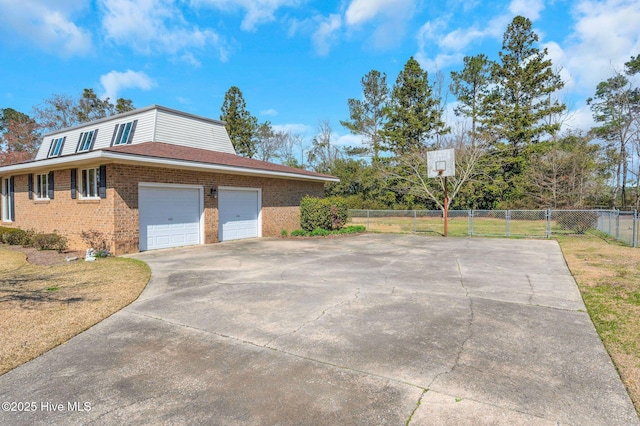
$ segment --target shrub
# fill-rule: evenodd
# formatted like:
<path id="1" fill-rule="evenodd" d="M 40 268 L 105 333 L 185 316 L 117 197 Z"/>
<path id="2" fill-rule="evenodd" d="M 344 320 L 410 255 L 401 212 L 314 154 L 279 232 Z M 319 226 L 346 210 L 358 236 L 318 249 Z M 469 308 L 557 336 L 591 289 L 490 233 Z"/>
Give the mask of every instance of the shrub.
<path id="1" fill-rule="evenodd" d="M 59 252 L 64 252 L 68 247 L 68 239 L 55 233 L 48 233 L 46 234 L 35 234 L 33 237 L 33 246 L 39 250 L 55 250 Z"/>
<path id="2" fill-rule="evenodd" d="M 330 231 L 341 229 L 345 224 L 348 219 L 348 207 L 346 202 L 342 199 L 338 197 L 320 198 L 305 196 L 302 200 L 300 205 L 301 225 L 302 229 L 312 232 L 317 228 Z"/>
<path id="3" fill-rule="evenodd" d="M 36 235 L 36 234 L 35 230 L 31 229 L 27 230 L 26 230 L 22 238 L 22 242 L 20 244 L 24 247 L 34 247 L 34 239 Z"/>
<path id="4" fill-rule="evenodd" d="M 0 242 L 11 245 L 22 245 L 25 240 L 26 233 L 24 230 L 16 228 L 0 228 Z"/>
<path id="5" fill-rule="evenodd" d="M 315 229 L 310 232 L 309 231 L 309 236 L 326 236 L 332 233 L 331 232 L 331 231 L 325 229 L 319 228 L 315 228 Z"/>
<path id="6" fill-rule="evenodd" d="M 291 232 L 291 236 L 299 237 L 304 236 L 306 236 L 306 231 L 305 231 L 301 229 L 296 229 Z"/>
<path id="7" fill-rule="evenodd" d="M 281 232 L 281 236 L 284 237 L 288 237 L 288 234 L 287 230 L 283 229 Z"/>
<path id="8" fill-rule="evenodd" d="M 597 226 L 597 220 L 599 216 L 599 212 L 589 211 L 558 211 L 552 213 L 552 218 L 556 220 L 561 229 L 572 231 L 578 234 L 583 234 L 588 230 Z"/>
<path id="9" fill-rule="evenodd" d="M 345 234 L 362 233 L 366 231 L 366 227 L 363 225 L 353 225 L 355 226 L 350 226 L 343 228 L 338 232 L 341 234 Z"/>

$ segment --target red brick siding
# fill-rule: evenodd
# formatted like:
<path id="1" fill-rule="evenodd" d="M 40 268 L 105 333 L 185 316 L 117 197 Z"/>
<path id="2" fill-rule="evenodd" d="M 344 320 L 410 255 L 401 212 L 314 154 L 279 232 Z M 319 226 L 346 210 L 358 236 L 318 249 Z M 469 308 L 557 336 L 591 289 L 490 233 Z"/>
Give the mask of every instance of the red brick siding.
<path id="1" fill-rule="evenodd" d="M 112 190 L 108 190 L 106 199 L 92 200 L 71 199 L 70 190 L 70 169 L 54 171 L 54 198 L 50 200 L 35 200 L 35 193 L 33 199 L 28 200 L 28 175 L 15 175 L 15 221 L 11 223 L 2 222 L 3 226 L 11 226 L 27 230 L 32 229 L 36 231 L 45 233 L 54 231 L 67 237 L 71 248 L 78 249 L 83 249 L 87 248 L 80 235 L 82 231 L 95 230 L 102 232 L 108 241 L 112 242 L 114 230 L 113 201 Z"/>
<path id="2" fill-rule="evenodd" d="M 323 196 L 323 182 L 315 182 L 246 176 L 117 164 L 109 164 L 107 168 L 107 198 L 98 200 L 70 199 L 70 170 L 55 171 L 55 198 L 49 201 L 28 200 L 27 175 L 15 176 L 15 222 L 2 224 L 41 232 L 50 232 L 54 230 L 70 239 L 70 248 L 85 250 L 86 245 L 79 236 L 82 231 L 95 230 L 104 234 L 114 254 L 136 253 L 139 249 L 138 196 L 139 182 L 196 185 L 204 186 L 204 225 L 205 243 L 218 242 L 218 199 L 208 196 L 211 188 L 220 186 L 262 188 L 262 236 L 278 236 L 283 229 L 290 231 L 299 227 L 299 202 L 304 195 Z"/>

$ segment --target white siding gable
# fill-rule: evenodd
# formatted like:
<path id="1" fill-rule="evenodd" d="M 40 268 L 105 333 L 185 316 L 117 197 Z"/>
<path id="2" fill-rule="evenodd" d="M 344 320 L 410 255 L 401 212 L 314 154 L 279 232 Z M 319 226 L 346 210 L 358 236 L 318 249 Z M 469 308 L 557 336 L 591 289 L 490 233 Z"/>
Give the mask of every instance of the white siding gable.
<path id="1" fill-rule="evenodd" d="M 154 141 L 222 152 L 235 154 L 232 144 L 222 122 L 214 122 L 211 120 L 192 116 L 187 120 L 180 112 L 164 109 L 158 111 L 156 123 L 156 132 Z"/>
<path id="2" fill-rule="evenodd" d="M 47 158 L 52 142 L 59 138 L 66 138 L 60 156 L 75 154 L 83 132 L 98 131 L 92 151 L 110 147 L 115 136 L 115 132 L 120 124 L 136 121 L 136 125 L 131 144 L 150 142 L 160 142 L 227 153 L 235 153 L 234 149 L 222 122 L 205 118 L 158 106 L 151 106 L 73 127 L 61 130 L 45 135 L 35 160 L 42 160 Z"/>

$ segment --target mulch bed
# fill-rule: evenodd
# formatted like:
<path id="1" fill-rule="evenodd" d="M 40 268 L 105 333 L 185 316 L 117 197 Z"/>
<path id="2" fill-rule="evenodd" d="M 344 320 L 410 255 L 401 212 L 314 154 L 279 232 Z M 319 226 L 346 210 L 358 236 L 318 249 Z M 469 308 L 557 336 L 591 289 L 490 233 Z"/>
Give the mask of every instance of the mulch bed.
<path id="1" fill-rule="evenodd" d="M 54 265 L 66 262 L 67 260 L 75 257 L 81 259 L 84 257 L 85 253 L 81 251 L 68 251 L 60 253 L 54 250 L 40 250 L 30 247 L 24 247 L 16 245 L 3 245 L 3 247 L 16 251 L 25 253 L 27 262 L 34 265 L 40 265 L 47 266 Z"/>

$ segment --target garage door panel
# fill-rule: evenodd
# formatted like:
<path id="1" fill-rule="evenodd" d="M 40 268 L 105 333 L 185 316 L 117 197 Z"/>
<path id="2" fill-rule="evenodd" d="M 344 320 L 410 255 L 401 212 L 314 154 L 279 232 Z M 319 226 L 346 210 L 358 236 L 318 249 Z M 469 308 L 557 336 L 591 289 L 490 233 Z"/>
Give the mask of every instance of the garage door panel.
<path id="1" fill-rule="evenodd" d="M 141 187 L 139 191 L 140 244 L 140 250 L 147 250 L 197 244 L 201 243 L 200 239 L 201 193 L 198 188 Z"/>
<path id="2" fill-rule="evenodd" d="M 219 191 L 219 205 L 220 237 L 221 241 L 225 241 L 248 238 L 254 238 L 259 236 L 259 190 L 243 190 L 225 189 Z"/>

